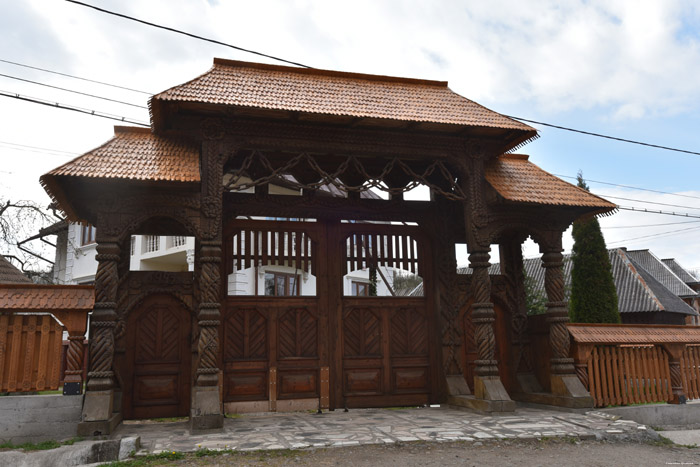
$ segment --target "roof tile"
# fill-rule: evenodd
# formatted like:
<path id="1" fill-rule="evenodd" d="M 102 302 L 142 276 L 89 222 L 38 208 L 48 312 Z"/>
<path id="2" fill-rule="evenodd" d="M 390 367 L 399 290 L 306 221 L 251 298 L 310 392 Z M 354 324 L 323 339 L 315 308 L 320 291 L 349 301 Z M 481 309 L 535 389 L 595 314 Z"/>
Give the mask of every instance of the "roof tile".
<path id="1" fill-rule="evenodd" d="M 485 176 L 490 185 L 505 199 L 511 201 L 550 205 L 573 206 L 599 208 L 600 213 L 613 211 L 618 206 L 583 189 L 564 181 L 545 171 L 529 161 L 527 155 L 513 154 L 505 154 L 494 161 L 486 167 Z"/>
<path id="2" fill-rule="evenodd" d="M 172 101 L 202 103 L 333 115 L 499 128 L 535 132 L 532 127 L 486 108 L 450 90 L 445 82 L 420 80 L 312 69 L 215 59 L 213 67 L 206 73 L 186 83 L 172 88 L 154 96 L 151 101 Z"/>
<path id="3" fill-rule="evenodd" d="M 5 284 L 0 286 L 0 309 L 4 311 L 22 311 L 26 312 L 76 309 L 91 310 L 94 304 L 94 287 L 90 286 L 63 285 L 59 286 L 31 284 Z"/>

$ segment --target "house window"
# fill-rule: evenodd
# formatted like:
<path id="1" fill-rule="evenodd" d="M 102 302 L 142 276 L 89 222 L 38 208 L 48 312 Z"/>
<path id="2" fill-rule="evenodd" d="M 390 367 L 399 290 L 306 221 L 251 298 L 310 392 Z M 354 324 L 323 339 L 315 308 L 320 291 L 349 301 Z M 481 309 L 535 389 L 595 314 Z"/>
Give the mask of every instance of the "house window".
<path id="1" fill-rule="evenodd" d="M 160 250 L 160 237 L 151 235 L 144 236 L 145 250 L 146 253 L 154 252 Z"/>
<path id="2" fill-rule="evenodd" d="M 131 237 L 130 248 L 130 255 L 133 256 L 134 256 L 135 252 L 135 246 L 136 240 L 134 236 Z"/>
<path id="3" fill-rule="evenodd" d="M 292 274 L 272 272 L 265 272 L 265 296 L 294 296 L 299 295 L 298 275 Z"/>
<path id="4" fill-rule="evenodd" d="M 81 246 L 87 245 L 95 243 L 96 233 L 96 228 L 89 224 L 81 224 L 81 243 L 80 241 Z"/>
<path id="5" fill-rule="evenodd" d="M 351 296 L 369 296 L 370 284 L 362 282 L 352 281 Z"/>

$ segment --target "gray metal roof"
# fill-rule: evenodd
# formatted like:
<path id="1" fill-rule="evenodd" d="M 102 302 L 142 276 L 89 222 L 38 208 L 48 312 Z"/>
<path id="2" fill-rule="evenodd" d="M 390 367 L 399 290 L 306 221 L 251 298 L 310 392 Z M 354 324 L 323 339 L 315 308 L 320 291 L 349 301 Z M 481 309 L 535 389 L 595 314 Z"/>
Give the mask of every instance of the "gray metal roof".
<path id="1" fill-rule="evenodd" d="M 626 255 L 640 265 L 658 281 L 662 283 L 666 288 L 679 297 L 694 297 L 698 294 L 682 280 L 665 264 L 661 260 L 648 250 L 628 250 Z"/>
<path id="2" fill-rule="evenodd" d="M 28 278 L 8 260 L 4 256 L 0 255 L 0 283 L 6 284 L 9 283 L 31 283 L 31 280 Z"/>
<path id="3" fill-rule="evenodd" d="M 667 288 L 640 264 L 629 257 L 623 249 L 609 249 L 609 254 L 614 282 L 616 287 L 618 298 L 618 306 L 620 313 L 647 312 L 657 312 L 662 311 L 686 314 L 696 314 L 694 310 L 679 297 Z M 525 274 L 533 280 L 535 289 L 544 293 L 544 269 L 540 258 L 530 258 L 524 260 Z M 571 272 L 573 264 L 570 253 L 564 256 L 564 265 L 563 270 L 567 296 L 569 298 L 571 287 Z"/>
<path id="4" fill-rule="evenodd" d="M 700 281 L 690 274 L 689 271 L 684 268 L 673 258 L 661 259 L 661 261 L 677 276 L 684 282 L 687 284 L 700 282 Z"/>

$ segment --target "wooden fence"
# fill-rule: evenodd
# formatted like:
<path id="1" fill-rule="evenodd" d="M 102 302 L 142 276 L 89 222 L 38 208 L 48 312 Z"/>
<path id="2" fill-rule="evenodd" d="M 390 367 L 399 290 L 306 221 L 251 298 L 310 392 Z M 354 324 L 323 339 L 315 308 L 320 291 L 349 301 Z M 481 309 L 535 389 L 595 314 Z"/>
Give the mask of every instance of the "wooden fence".
<path id="1" fill-rule="evenodd" d="M 573 338 L 572 352 L 578 377 L 591 394 L 597 407 L 658 402 L 683 403 L 688 399 L 700 399 L 700 327 L 690 326 L 622 325 L 595 325 L 569 324 L 569 331 Z"/>
<path id="2" fill-rule="evenodd" d="M 63 327 L 50 315 L 1 314 L 0 319 L 0 392 L 21 392 L 51 390 L 57 389 L 59 385 Z"/>
<path id="3" fill-rule="evenodd" d="M 65 376 L 63 380 L 63 394 L 69 395 L 82 393 L 84 358 L 85 352 L 84 345 L 88 314 L 94 304 L 94 289 L 90 286 L 56 286 L 19 283 L 15 284 L 0 284 L 0 392 L 28 392 L 54 390 L 60 388 L 63 339 L 64 330 L 68 335 L 68 344 L 65 355 Z"/>

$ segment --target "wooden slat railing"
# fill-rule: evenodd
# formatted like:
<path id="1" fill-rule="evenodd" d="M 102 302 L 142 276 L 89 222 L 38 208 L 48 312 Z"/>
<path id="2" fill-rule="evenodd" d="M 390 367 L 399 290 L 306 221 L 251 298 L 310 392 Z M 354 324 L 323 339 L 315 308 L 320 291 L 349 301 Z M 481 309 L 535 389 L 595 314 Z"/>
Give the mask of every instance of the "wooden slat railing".
<path id="1" fill-rule="evenodd" d="M 588 387 L 597 407 L 612 405 L 623 405 L 656 402 L 669 402 L 672 398 L 668 358 L 661 348 L 649 344 L 639 346 L 597 346 L 593 348 L 588 363 Z"/>
<path id="2" fill-rule="evenodd" d="M 573 339 L 572 352 L 578 377 L 591 394 L 597 407 L 658 402 L 683 403 L 688 399 L 700 399 L 700 326 L 642 325 L 580 324 L 569 324 L 569 331 Z"/>
<path id="3" fill-rule="evenodd" d="M 0 392 L 22 392 L 52 390 L 58 389 L 59 384 L 63 327 L 50 315 L 2 314 L 0 318 Z"/>

